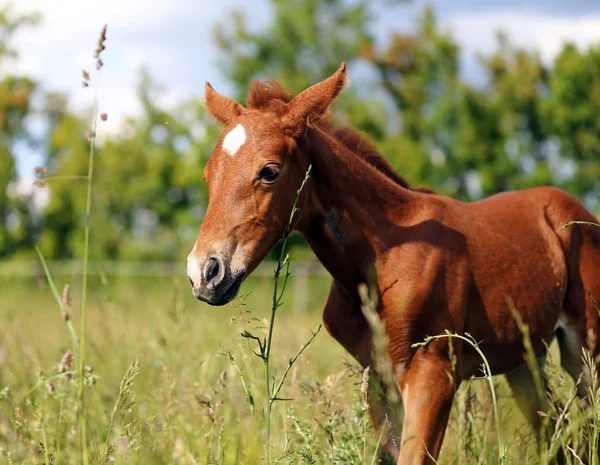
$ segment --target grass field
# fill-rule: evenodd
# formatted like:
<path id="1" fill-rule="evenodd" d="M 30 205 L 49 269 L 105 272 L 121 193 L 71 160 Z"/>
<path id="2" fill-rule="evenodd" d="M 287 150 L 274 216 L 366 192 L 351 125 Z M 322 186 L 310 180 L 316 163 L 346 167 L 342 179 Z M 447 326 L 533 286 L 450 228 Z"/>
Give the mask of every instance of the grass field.
<path id="1" fill-rule="evenodd" d="M 246 329 L 257 335 L 266 334 L 271 304 L 271 280 L 250 278 L 242 289 L 243 296 L 225 307 L 213 308 L 194 300 L 184 277 L 175 279 L 91 279 L 89 302 L 87 363 L 84 412 L 90 463 L 150 464 L 261 464 L 265 453 L 263 362 L 253 355 L 254 342 L 239 336 Z M 81 464 L 81 448 L 77 410 L 77 374 L 67 375 L 73 369 L 60 360 L 71 347 L 67 330 L 45 280 L 11 279 L 0 286 L 0 463 Z M 293 366 L 279 396 L 290 400 L 274 403 L 271 440 L 271 463 L 374 463 L 379 434 L 371 429 L 360 392 L 362 371 L 327 333 L 323 330 Z M 440 461 L 444 464 L 490 464 L 499 462 L 489 391 L 481 380 L 464 383 L 458 393 Z M 290 359 L 321 323 L 321 312 L 328 286 L 328 277 L 311 280 L 310 313 L 295 313 L 283 306 L 277 316 L 273 351 L 274 377 L 280 377 Z M 508 446 L 507 464 L 541 463 L 532 434 L 517 411 L 500 376 L 496 380 L 499 397 L 504 439 Z M 569 380 L 556 373 L 552 382 L 560 402 L 568 402 Z M 583 415 L 575 400 L 569 410 L 571 426 Z M 236 366 L 253 398 L 252 409 Z M 565 438 L 580 434 L 566 426 Z M 79 302 L 77 288 L 72 291 L 72 302 Z M 77 329 L 78 308 L 71 311 Z M 572 455 L 566 463 L 580 463 Z"/>

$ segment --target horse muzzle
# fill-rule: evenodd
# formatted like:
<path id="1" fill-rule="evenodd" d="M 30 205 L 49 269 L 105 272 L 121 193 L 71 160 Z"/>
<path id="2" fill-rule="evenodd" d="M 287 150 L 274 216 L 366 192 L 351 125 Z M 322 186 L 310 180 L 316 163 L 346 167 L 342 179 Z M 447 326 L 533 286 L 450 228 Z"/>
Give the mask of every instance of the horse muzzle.
<path id="1" fill-rule="evenodd" d="M 195 297 L 211 305 L 218 306 L 225 305 L 235 298 L 245 277 L 246 273 L 245 269 L 239 270 L 232 272 L 227 264 L 218 256 L 210 256 L 198 261 L 191 254 L 188 259 L 187 273 L 192 287 L 192 291 Z"/>

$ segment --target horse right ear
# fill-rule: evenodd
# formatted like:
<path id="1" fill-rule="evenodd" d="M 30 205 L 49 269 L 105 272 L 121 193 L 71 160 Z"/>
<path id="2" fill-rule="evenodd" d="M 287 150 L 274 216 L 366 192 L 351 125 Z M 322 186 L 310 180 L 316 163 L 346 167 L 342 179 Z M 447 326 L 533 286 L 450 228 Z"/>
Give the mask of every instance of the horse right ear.
<path id="1" fill-rule="evenodd" d="M 313 122 L 321 118 L 327 111 L 335 99 L 347 84 L 348 80 L 346 70 L 346 64 L 344 61 L 338 70 L 330 77 L 310 87 L 299 94 L 290 101 L 287 105 L 285 114 L 282 119 L 284 129 L 289 136 L 298 137 L 304 130 L 308 126 Z"/>
<path id="2" fill-rule="evenodd" d="M 235 118 L 241 114 L 244 109 L 241 105 L 234 100 L 220 94 L 206 81 L 205 103 L 208 110 L 212 116 L 222 123 L 226 125 Z"/>

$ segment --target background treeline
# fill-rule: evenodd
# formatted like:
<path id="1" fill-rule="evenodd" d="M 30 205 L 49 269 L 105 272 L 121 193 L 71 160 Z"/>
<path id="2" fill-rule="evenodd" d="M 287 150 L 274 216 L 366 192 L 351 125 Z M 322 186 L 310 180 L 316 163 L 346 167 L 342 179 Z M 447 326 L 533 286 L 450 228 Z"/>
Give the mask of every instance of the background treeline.
<path id="1" fill-rule="evenodd" d="M 215 44 L 220 50 L 219 66 L 236 91 L 234 96 L 243 102 L 248 84 L 252 78 L 273 77 L 294 93 L 334 72 L 343 59 L 350 64 L 351 86 L 336 105 L 338 119 L 361 129 L 371 137 L 395 168 L 415 184 L 427 184 L 443 194 L 470 201 L 504 190 L 549 184 L 561 187 L 580 198 L 593 212 L 599 212 L 600 182 L 600 43 L 584 51 L 567 42 L 550 66 L 545 66 L 537 52 L 513 47 L 509 37 L 499 34 L 495 53 L 478 58 L 487 78 L 477 85 L 465 81 L 460 68 L 460 47 L 451 34 L 441 31 L 430 8 L 423 11 L 413 34 L 394 33 L 379 47 L 372 32 L 377 19 L 368 0 L 349 3 L 342 0 L 270 0 L 274 21 L 259 33 L 246 25 L 244 13 L 234 14 L 234 20 L 215 27 Z M 181 260 L 194 242 L 208 200 L 202 170 L 221 130 L 206 114 L 201 99 L 203 85 L 198 83 L 198 96 L 168 108 L 157 106 L 157 87 L 147 72 L 141 71 L 137 91 L 144 112 L 128 121 L 105 141 L 97 152 L 91 252 L 93 259 L 158 260 Z M 35 34 L 35 16 L 18 16 L 8 9 L 0 10 L 0 260 L 33 257 L 32 244 L 37 242 L 48 259 L 80 256 L 86 183 L 79 181 L 47 181 L 51 201 L 42 210 L 16 187 L 15 147 L 27 143 L 44 155 L 44 164 L 52 175 L 71 176 L 87 172 L 88 143 L 84 135 L 90 118 L 69 112 L 66 96 L 53 93 L 30 77 L 12 74 L 5 61 L 16 52 L 10 49 L 10 37 L 23 26 L 31 27 L 28 33 Z M 29 133 L 26 119 L 34 114 L 46 123 L 43 137 Z M 32 99 L 44 102 L 41 109 L 33 109 Z M 300 245 L 294 253 L 305 253 Z"/>

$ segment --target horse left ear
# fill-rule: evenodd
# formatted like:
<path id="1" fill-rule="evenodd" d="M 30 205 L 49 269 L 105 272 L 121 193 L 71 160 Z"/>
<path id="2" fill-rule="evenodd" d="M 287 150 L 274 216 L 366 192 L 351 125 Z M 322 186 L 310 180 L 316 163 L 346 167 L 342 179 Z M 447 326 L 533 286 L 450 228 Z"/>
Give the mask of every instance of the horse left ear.
<path id="1" fill-rule="evenodd" d="M 233 119 L 241 114 L 244 109 L 239 103 L 219 93 L 206 81 L 205 90 L 205 102 L 209 112 L 213 116 L 222 123 L 226 125 Z"/>
<path id="2" fill-rule="evenodd" d="M 310 87 L 299 94 L 290 101 L 287 105 L 285 114 L 282 119 L 285 132 L 293 137 L 297 137 L 304 131 L 305 127 L 322 117 L 336 98 L 347 84 L 348 80 L 346 69 L 346 63 L 342 62 L 340 68 L 330 77 Z"/>

